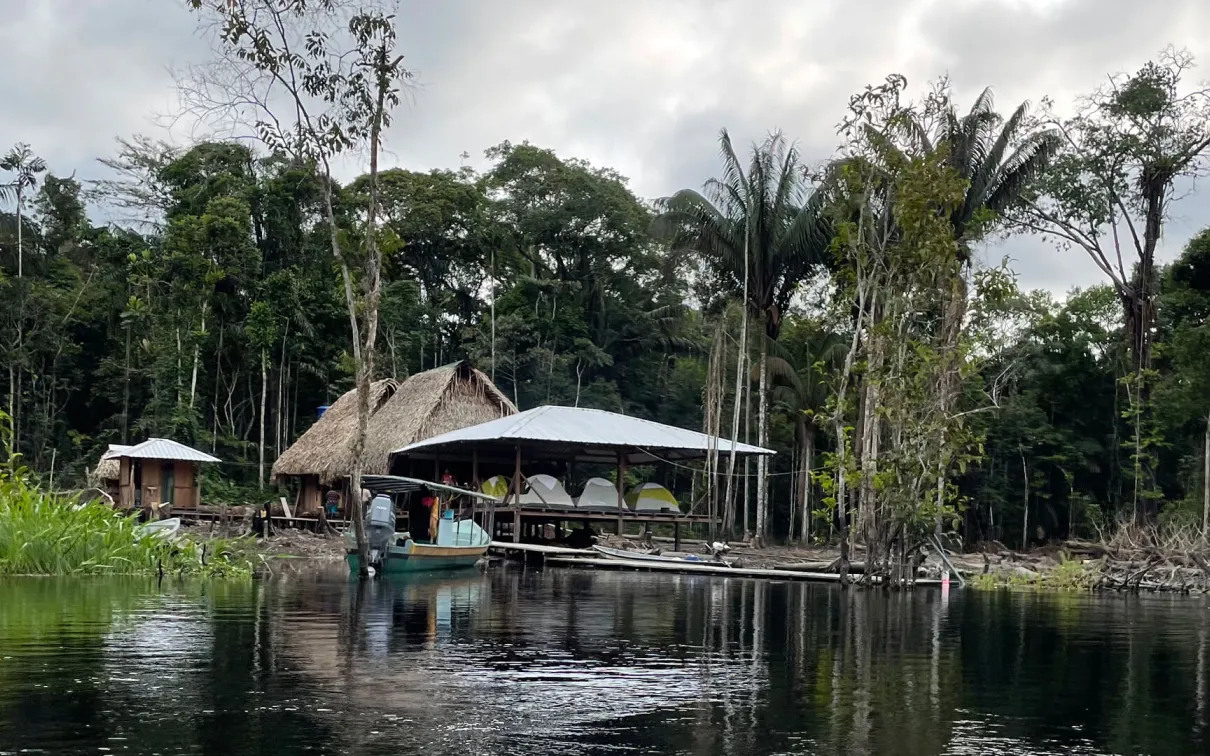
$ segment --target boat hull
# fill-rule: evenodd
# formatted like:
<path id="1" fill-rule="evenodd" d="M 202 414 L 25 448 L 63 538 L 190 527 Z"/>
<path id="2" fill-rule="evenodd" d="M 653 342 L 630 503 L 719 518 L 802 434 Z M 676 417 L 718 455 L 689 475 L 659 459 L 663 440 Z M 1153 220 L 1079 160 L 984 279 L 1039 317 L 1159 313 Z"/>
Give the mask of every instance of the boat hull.
<path id="1" fill-rule="evenodd" d="M 689 564 L 704 564 L 729 567 L 730 565 L 720 560 L 714 560 L 702 558 L 695 555 L 688 555 L 672 556 L 642 553 L 612 548 L 594 544 L 593 549 L 608 558 L 626 561 L 636 561 Z"/>
<path id="2" fill-rule="evenodd" d="M 382 574 L 393 574 L 453 570 L 473 567 L 486 553 L 488 546 L 475 547 L 441 546 L 422 544 L 413 544 L 410 549 L 393 548 L 381 571 Z M 351 572 L 358 572 L 360 564 L 359 555 L 355 552 L 350 552 L 345 556 Z"/>

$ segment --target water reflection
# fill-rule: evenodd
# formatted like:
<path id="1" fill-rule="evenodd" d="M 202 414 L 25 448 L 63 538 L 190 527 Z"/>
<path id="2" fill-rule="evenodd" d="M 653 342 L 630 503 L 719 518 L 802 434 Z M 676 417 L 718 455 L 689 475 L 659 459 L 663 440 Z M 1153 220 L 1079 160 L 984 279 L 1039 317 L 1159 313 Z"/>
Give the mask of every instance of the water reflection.
<path id="1" fill-rule="evenodd" d="M 142 582 L 29 580 L 0 582 L 0 752 L 270 754 L 321 753 L 463 753 L 906 754 L 1206 753 L 1208 609 L 1202 599 L 976 594 L 846 592 L 827 586 L 679 576 L 502 569 L 453 577 L 415 577 L 358 584 L 340 572 L 297 571 L 257 585 L 156 585 Z"/>

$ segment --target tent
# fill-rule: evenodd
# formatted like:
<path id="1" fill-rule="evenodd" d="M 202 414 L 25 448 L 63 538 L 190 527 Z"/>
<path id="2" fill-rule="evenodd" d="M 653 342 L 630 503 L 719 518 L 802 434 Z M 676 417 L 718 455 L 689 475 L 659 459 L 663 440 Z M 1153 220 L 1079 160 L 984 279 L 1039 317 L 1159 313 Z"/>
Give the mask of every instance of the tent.
<path id="1" fill-rule="evenodd" d="M 558 508 L 571 508 L 575 506 L 573 500 L 563 487 L 559 481 L 552 476 L 544 474 L 527 477 L 528 489 L 520 496 L 519 503 L 524 506 Z"/>
<path id="2" fill-rule="evenodd" d="M 617 489 L 611 481 L 600 477 L 594 477 L 587 481 L 581 494 L 577 499 L 575 503 L 576 508 L 591 511 L 606 511 L 617 512 L 619 506 Z M 628 511 L 629 507 L 623 502 L 623 511 Z"/>
<path id="3" fill-rule="evenodd" d="M 501 475 L 496 475 L 482 482 L 481 487 L 481 492 L 495 497 L 505 502 L 509 492 L 510 484 L 509 480 L 505 477 Z"/>
<path id="4" fill-rule="evenodd" d="M 667 512 L 680 513 L 679 503 L 668 489 L 657 483 L 644 483 L 633 488 L 625 497 L 626 502 L 635 512 Z"/>

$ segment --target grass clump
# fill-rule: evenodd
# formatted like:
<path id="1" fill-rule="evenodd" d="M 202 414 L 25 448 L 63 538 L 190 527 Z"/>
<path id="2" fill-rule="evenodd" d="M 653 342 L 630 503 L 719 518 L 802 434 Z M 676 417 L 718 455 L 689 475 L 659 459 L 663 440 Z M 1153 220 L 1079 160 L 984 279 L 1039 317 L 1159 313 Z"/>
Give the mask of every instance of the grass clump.
<path id="1" fill-rule="evenodd" d="M 16 455 L 8 453 L 4 443 L 4 455 L 0 460 L 0 576 L 27 575 L 165 575 L 219 577 L 247 577 L 252 575 L 252 564 L 237 542 L 229 539 L 218 539 L 201 542 L 185 537 L 167 539 L 143 532 L 135 516 L 119 514 L 103 501 L 81 502 L 41 490 L 32 483 Z M 5 419 L 0 412 L 0 433 L 5 429 Z"/>
<path id="2" fill-rule="evenodd" d="M 1082 592 L 1094 590 L 1101 584 L 1101 570 L 1098 563 L 1084 563 L 1076 559 L 1071 559 L 1061 556 L 1061 561 L 1052 568 L 1037 572 L 1027 572 L 997 571 L 977 575 L 969 580 L 968 585 L 973 589 L 986 591 L 1008 589 L 1042 590 L 1060 592 Z"/>

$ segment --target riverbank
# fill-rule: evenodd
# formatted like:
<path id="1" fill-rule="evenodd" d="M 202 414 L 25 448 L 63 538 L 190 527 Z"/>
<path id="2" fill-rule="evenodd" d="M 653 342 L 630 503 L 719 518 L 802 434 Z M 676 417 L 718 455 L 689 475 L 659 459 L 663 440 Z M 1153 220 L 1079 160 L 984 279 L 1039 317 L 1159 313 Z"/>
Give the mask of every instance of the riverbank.
<path id="1" fill-rule="evenodd" d="M 1011 550 L 998 543 L 982 544 L 981 550 L 969 553 L 946 553 L 949 563 L 970 588 L 983 590 L 1022 589 L 1065 591 L 1135 591 L 1210 594 L 1210 548 L 1192 533 L 1177 533 L 1162 538 L 1154 532 L 1122 528 L 1106 543 L 1078 540 L 1050 543 L 1024 552 Z M 729 559 L 746 568 L 831 573 L 838 570 L 840 553 L 837 547 L 767 546 L 759 550 L 741 542 L 730 546 Z M 917 570 L 917 579 L 940 579 L 947 563 L 932 549 Z M 855 545 L 850 556 L 850 578 L 857 582 L 865 572 L 865 550 Z M 686 544 L 686 550 L 703 550 L 701 543 Z M 617 545 L 617 536 L 605 537 Z M 660 543 L 666 549 L 671 544 Z"/>
<path id="2" fill-rule="evenodd" d="M 970 588 L 982 590 L 1137 591 L 1210 594 L 1210 560 L 1191 542 L 1180 548 L 1171 543 L 1161 544 L 1134 536 L 1119 535 L 1107 544 L 1078 540 L 1048 544 L 1026 552 L 1015 551 L 992 542 L 976 553 L 947 553 L 949 562 Z M 774 545 L 758 549 L 743 543 L 731 544 L 727 559 L 745 569 L 825 573 L 837 572 L 840 551 L 832 546 L 807 547 Z M 255 551 L 267 560 L 302 559 L 325 563 L 340 563 L 344 557 L 344 538 L 339 535 L 320 536 L 302 529 L 279 529 L 269 538 L 255 539 Z M 918 579 L 940 580 L 947 565 L 934 550 L 922 562 L 917 572 Z M 851 554 L 850 579 L 859 582 L 865 570 L 865 550 L 857 545 Z M 598 542 L 617 548 L 643 549 L 639 540 L 605 533 Z M 702 542 L 684 542 L 682 551 L 707 554 Z M 656 547 L 670 552 L 671 544 L 657 541 Z"/>

